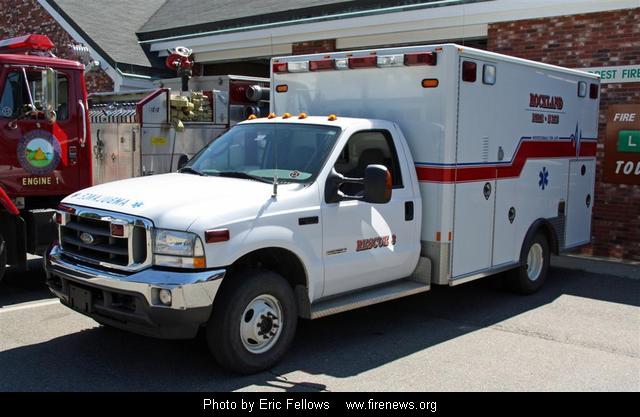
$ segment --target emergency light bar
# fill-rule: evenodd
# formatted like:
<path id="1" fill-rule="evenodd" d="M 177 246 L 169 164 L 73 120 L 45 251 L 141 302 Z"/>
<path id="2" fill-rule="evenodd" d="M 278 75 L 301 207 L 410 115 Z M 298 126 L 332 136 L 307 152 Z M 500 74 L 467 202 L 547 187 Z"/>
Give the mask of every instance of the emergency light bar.
<path id="1" fill-rule="evenodd" d="M 18 53 L 38 51 L 45 52 L 52 50 L 54 46 L 53 42 L 45 35 L 35 34 L 29 34 L 31 35 L 26 35 L 3 40 L 0 40 L 0 53 Z"/>
<path id="2" fill-rule="evenodd" d="M 415 53 L 388 55 L 375 55 L 355 57 L 328 59 L 309 61 L 275 62 L 272 67 L 273 73 L 294 73 L 325 70 L 339 70 L 378 67 L 388 67 L 409 66 L 424 65 L 435 66 L 437 63 L 437 55 L 433 52 L 421 52 Z"/>

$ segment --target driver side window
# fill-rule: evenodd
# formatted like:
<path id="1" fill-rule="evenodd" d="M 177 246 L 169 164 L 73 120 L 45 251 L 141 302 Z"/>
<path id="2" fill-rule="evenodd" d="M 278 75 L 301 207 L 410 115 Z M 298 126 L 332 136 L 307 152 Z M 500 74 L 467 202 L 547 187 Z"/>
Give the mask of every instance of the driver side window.
<path id="1" fill-rule="evenodd" d="M 352 135 L 343 149 L 335 165 L 335 170 L 346 177 L 355 178 L 363 178 L 367 165 L 377 164 L 386 166 L 391 174 L 393 184 L 393 188 L 402 188 L 402 180 L 400 168 L 397 155 L 390 132 L 383 130 L 373 130 L 371 131 L 361 131 Z M 360 195 L 364 190 L 362 184 L 345 183 L 339 188 L 342 192 L 348 195 Z"/>

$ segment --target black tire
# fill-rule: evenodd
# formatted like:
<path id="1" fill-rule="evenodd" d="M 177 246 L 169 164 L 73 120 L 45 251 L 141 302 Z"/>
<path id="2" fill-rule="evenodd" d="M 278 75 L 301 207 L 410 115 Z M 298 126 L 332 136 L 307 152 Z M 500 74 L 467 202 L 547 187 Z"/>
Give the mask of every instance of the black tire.
<path id="1" fill-rule="evenodd" d="M 515 292 L 526 295 L 537 292 L 543 285 L 547 277 L 550 260 L 550 248 L 549 243 L 545 235 L 541 232 L 537 232 L 533 237 L 528 239 L 524 244 L 521 253 L 520 266 L 509 273 L 507 277 L 507 282 L 510 289 Z M 530 252 L 535 245 L 540 245 L 533 251 L 542 250 L 541 259 L 542 263 L 540 267 L 529 270 L 529 264 L 528 260 Z M 541 258 L 533 255 L 533 258 Z M 539 270 L 539 273 L 535 273 Z M 535 277 L 529 275 L 535 275 Z"/>
<path id="2" fill-rule="evenodd" d="M 0 282 L 1 282 L 6 272 L 7 268 L 7 246 L 6 248 L 7 243 L 4 239 L 4 238 L 1 233 L 0 236 Z"/>
<path id="3" fill-rule="evenodd" d="M 281 359 L 288 349 L 295 335 L 298 316 L 294 293 L 288 282 L 279 274 L 264 270 L 245 270 L 225 278 L 225 282 L 215 300 L 212 315 L 206 329 L 206 337 L 210 352 L 221 366 L 231 371 L 246 374 L 257 372 L 271 368 Z M 255 310 L 248 308 L 252 301 L 264 295 L 278 301 L 282 317 L 278 320 L 264 319 L 259 321 L 269 329 L 270 334 L 276 326 L 279 332 L 272 343 L 260 339 L 260 343 L 271 343 L 265 352 L 252 352 L 244 345 L 253 339 L 241 336 L 241 325 L 250 328 Z M 263 305 L 261 297 L 257 304 Z M 262 329 L 258 323 L 256 329 Z M 251 347 L 257 349 L 259 344 Z M 274 326 L 274 322 L 281 325 Z"/>

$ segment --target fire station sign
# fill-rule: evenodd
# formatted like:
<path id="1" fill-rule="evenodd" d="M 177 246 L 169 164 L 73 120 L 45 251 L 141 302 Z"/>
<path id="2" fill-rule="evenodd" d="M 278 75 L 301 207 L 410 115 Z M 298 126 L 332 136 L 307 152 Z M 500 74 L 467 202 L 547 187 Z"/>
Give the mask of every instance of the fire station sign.
<path id="1" fill-rule="evenodd" d="M 640 185 L 640 105 L 633 105 L 613 105 L 609 106 L 606 131 L 604 165 L 604 182 Z"/>
<path id="2" fill-rule="evenodd" d="M 626 66 L 594 67 L 588 68 L 583 68 L 580 70 L 598 74 L 601 78 L 601 83 L 621 83 L 640 82 L 640 65 L 628 65 Z"/>

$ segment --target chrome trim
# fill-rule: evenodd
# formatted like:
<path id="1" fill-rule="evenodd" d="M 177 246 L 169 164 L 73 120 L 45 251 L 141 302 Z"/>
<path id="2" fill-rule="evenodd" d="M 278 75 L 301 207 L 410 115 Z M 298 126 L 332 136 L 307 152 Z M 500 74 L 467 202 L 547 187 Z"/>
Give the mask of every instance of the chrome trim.
<path id="1" fill-rule="evenodd" d="M 59 245 L 54 245 L 45 258 L 47 276 L 54 275 L 91 286 L 137 293 L 142 295 L 151 307 L 178 310 L 211 306 L 217 292 L 226 273 L 226 269 L 220 269 L 195 272 L 179 272 L 160 270 L 150 268 L 140 272 L 129 275 L 106 271 L 71 263 L 62 259 L 63 252 Z M 171 306 L 164 306 L 158 298 L 159 289 L 169 289 L 172 293 L 172 301 Z M 56 293 L 61 299 L 60 294 Z"/>
<path id="2" fill-rule="evenodd" d="M 153 261 L 152 238 L 153 223 L 148 219 L 110 211 L 73 205 L 64 203 L 65 207 L 71 208 L 75 211 L 71 213 L 59 210 L 63 215 L 63 222 L 62 226 L 65 226 L 69 220 L 65 215 L 70 215 L 108 222 L 122 223 L 126 224 L 125 233 L 128 240 L 128 252 L 129 264 L 125 266 L 98 260 L 67 252 L 61 251 L 67 256 L 71 258 L 105 268 L 114 269 L 132 272 L 139 271 L 152 265 Z M 133 258 L 133 233 L 136 227 L 140 227 L 145 229 L 146 239 L 146 257 L 144 261 L 139 263 L 132 262 Z M 58 234 L 59 242 L 63 242 L 60 224 L 58 230 Z"/>

